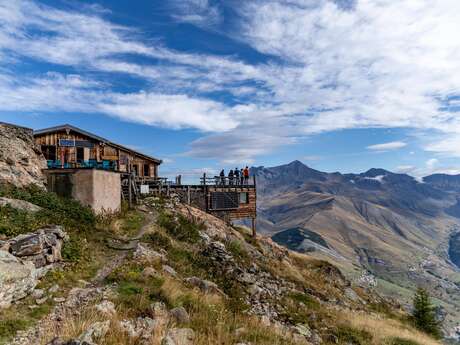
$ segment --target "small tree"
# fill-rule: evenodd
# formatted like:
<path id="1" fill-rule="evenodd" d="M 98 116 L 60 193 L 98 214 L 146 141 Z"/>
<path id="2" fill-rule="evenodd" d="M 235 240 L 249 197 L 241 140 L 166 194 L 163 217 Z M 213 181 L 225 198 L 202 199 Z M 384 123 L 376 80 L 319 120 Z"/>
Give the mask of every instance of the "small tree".
<path id="1" fill-rule="evenodd" d="M 437 338 L 441 337 L 440 321 L 439 323 L 436 319 L 436 314 L 429 295 L 427 291 L 422 288 L 418 288 L 414 296 L 413 303 L 413 312 L 412 317 L 416 327 L 420 330 L 429 334 Z"/>

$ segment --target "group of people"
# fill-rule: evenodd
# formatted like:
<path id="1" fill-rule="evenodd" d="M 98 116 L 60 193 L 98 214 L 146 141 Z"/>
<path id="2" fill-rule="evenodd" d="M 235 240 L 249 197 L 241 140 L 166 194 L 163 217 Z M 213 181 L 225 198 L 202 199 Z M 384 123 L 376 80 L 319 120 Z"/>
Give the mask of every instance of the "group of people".
<path id="1" fill-rule="evenodd" d="M 250 174 L 248 166 L 247 165 L 244 169 L 240 169 L 236 168 L 229 171 L 228 176 L 226 176 L 224 169 L 222 169 L 219 175 L 219 182 L 221 185 L 225 185 L 227 180 L 229 185 L 245 185 L 249 184 L 249 178 Z"/>

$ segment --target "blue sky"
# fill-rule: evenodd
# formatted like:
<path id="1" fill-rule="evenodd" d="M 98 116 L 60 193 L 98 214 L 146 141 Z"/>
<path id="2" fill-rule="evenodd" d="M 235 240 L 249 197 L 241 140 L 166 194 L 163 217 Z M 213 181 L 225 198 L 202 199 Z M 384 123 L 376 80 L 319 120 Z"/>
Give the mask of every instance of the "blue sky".
<path id="1" fill-rule="evenodd" d="M 375 166 L 420 176 L 436 172 L 460 173 L 460 43 L 458 39 L 460 4 L 457 0 L 427 1 L 353 0 L 140 0 L 134 1 L 0 0 L 0 120 L 37 128 L 69 123 L 165 160 L 160 172 L 166 175 L 181 173 L 190 179 L 204 171 L 212 172 L 245 164 L 272 166 L 298 159 L 315 168 L 326 171 L 360 172 Z"/>

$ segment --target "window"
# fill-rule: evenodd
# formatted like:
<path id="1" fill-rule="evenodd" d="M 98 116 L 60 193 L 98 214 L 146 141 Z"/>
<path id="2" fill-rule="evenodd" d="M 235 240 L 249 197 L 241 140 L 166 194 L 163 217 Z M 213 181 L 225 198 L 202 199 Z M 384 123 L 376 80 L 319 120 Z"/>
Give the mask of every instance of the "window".
<path id="1" fill-rule="evenodd" d="M 82 147 L 77 147 L 76 150 L 76 156 L 77 162 L 83 162 L 84 160 L 84 148 Z"/>
<path id="2" fill-rule="evenodd" d="M 41 148 L 44 156 L 46 160 L 55 161 L 56 159 L 56 146 L 52 145 L 42 145 Z"/>
<path id="3" fill-rule="evenodd" d="M 242 193 L 238 193 L 240 194 L 240 198 L 239 203 L 242 204 L 248 204 L 249 202 L 249 194 L 246 192 L 240 192 Z"/>
<path id="4" fill-rule="evenodd" d="M 135 176 L 138 176 L 139 174 L 138 170 L 138 166 L 137 164 L 133 164 L 132 166 L 132 170 Z"/>
<path id="5" fill-rule="evenodd" d="M 144 176 L 150 176 L 150 165 L 148 164 L 144 164 Z"/>

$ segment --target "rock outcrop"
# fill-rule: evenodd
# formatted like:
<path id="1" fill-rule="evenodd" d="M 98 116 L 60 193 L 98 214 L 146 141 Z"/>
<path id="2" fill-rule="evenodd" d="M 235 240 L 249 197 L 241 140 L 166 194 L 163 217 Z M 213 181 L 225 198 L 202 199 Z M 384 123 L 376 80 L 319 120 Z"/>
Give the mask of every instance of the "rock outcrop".
<path id="1" fill-rule="evenodd" d="M 61 249 L 64 241 L 68 238 L 66 233 L 58 226 L 50 226 L 50 227 L 38 230 L 38 232 L 21 235 L 4 242 L 0 242 L 0 308 L 4 308 L 9 307 L 12 303 L 21 299 L 32 293 L 39 280 L 55 262 L 61 261 Z M 38 301 L 42 300 L 38 297 Z"/>
<path id="2" fill-rule="evenodd" d="M 43 156 L 40 149 L 35 143 L 33 136 L 33 131 L 30 129 L 3 123 L 0 123 L 0 183 L 6 183 L 15 185 L 21 187 L 33 184 L 43 187 L 45 181 L 42 169 L 46 168 L 46 161 Z"/>
<path id="3" fill-rule="evenodd" d="M 38 282 L 37 271 L 33 263 L 29 262 L 23 262 L 8 252 L 0 250 L 0 309 L 9 307 L 14 302 L 25 297 L 32 292 Z"/>
<path id="4" fill-rule="evenodd" d="M 62 227 L 56 225 L 41 229 L 34 233 L 23 234 L 9 240 L 1 245 L 1 249 L 5 250 L 24 261 L 32 261 L 37 269 L 45 266 L 62 260 L 61 253 L 61 249 L 64 241 L 68 240 L 68 235 L 63 231 Z"/>

